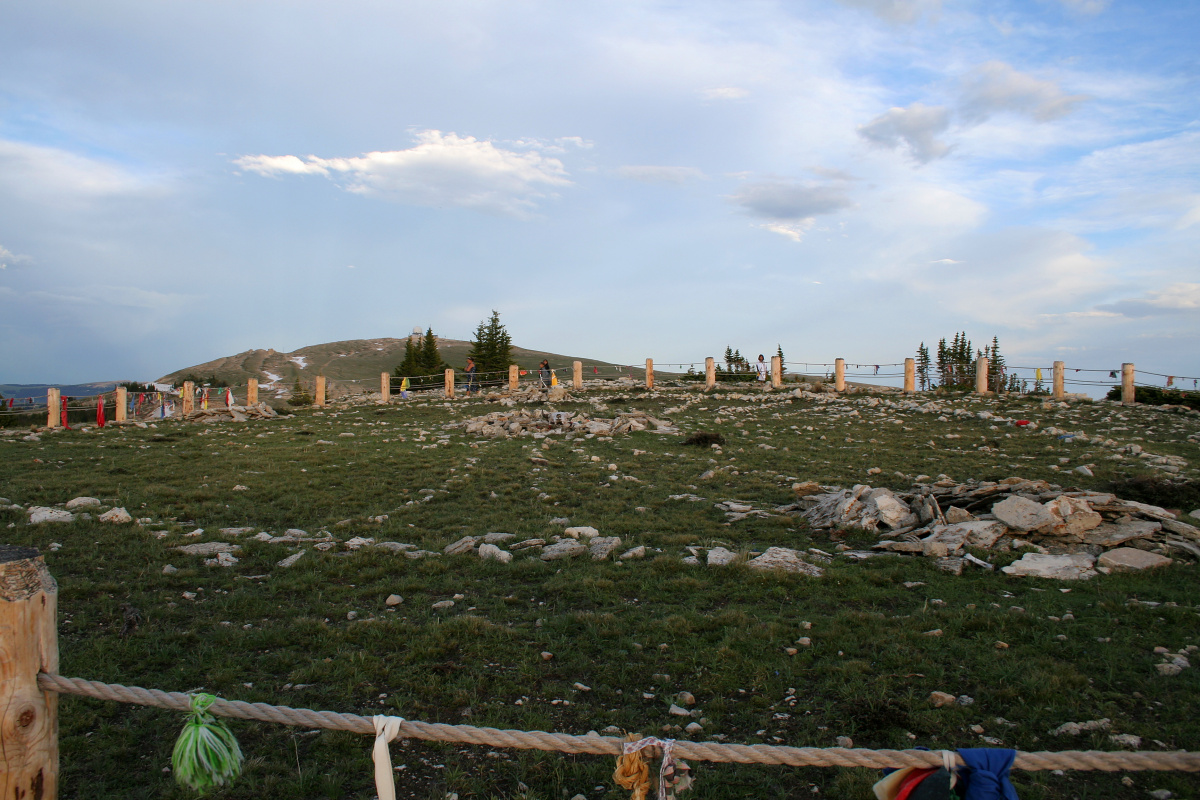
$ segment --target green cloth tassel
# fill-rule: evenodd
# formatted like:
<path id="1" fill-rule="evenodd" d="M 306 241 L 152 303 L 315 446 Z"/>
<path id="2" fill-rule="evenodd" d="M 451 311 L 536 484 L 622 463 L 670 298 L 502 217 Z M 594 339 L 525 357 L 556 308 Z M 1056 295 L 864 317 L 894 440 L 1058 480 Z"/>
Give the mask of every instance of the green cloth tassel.
<path id="1" fill-rule="evenodd" d="M 228 784 L 240 774 L 244 758 L 236 738 L 223 721 L 210 714 L 207 709 L 218 699 L 211 694 L 195 694 L 190 699 L 191 710 L 175 745 L 172 756 L 172 768 L 177 782 L 203 794 L 211 788 Z"/>

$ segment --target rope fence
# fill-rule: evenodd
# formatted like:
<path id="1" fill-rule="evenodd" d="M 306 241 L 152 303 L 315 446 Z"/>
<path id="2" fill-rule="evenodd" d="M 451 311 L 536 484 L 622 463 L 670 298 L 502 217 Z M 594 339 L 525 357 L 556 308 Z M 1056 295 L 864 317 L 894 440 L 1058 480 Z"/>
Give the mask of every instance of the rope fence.
<path id="1" fill-rule="evenodd" d="M 859 767 L 871 769 L 942 766 L 941 752 L 918 750 L 873 750 L 861 748 L 812 748 L 766 745 L 747 745 L 677 740 L 673 746 L 677 756 L 699 761 L 799 767 Z M 590 734 L 583 736 L 537 731 L 521 731 L 405 720 L 401 723 L 399 737 L 423 740 L 553 752 L 615 756 L 621 755 L 624 739 Z M 1018 751 L 1013 767 L 1028 771 L 1057 770 L 1118 771 L 1200 771 L 1200 752 Z M 351 714 L 217 699 L 208 710 L 217 716 L 303 727 L 345 731 L 368 735 L 377 733 L 372 718 Z M 38 687 L 44 691 L 181 711 L 190 709 L 190 695 L 41 673 L 37 677 Z M 966 764 L 956 755 L 958 765 Z"/>

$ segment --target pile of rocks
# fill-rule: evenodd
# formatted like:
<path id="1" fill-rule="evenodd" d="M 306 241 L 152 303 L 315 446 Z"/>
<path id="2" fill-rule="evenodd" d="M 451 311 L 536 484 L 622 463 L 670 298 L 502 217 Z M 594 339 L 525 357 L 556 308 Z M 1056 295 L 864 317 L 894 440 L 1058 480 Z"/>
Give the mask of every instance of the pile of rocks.
<path id="1" fill-rule="evenodd" d="M 988 564 L 966 552 L 969 547 L 1002 552 L 1024 548 L 1034 550 L 1003 570 L 1008 574 L 1060 578 L 1088 578 L 1100 571 L 1134 571 L 1166 565 L 1179 556 L 1200 560 L 1200 529 L 1179 519 L 1175 513 L 1155 506 L 1117 498 L 1111 493 L 1067 490 L 1044 481 L 1010 478 L 997 482 L 970 481 L 960 484 L 943 475 L 934 483 L 916 483 L 908 493 L 861 485 L 846 490 L 807 482 L 793 485 L 798 501 L 775 511 L 800 516 L 816 529 L 857 528 L 879 533 L 882 540 L 872 550 L 936 557 L 943 568 L 960 574 L 965 563 Z"/>
<path id="2" fill-rule="evenodd" d="M 263 401 L 254 405 L 246 406 L 235 405 L 211 407 L 207 409 L 197 409 L 185 416 L 186 421 L 211 422 L 222 422 L 226 421 L 245 422 L 251 419 L 273 419 L 280 416 L 273 408 Z"/>
<path id="3" fill-rule="evenodd" d="M 510 533 L 494 532 L 479 536 L 466 536 L 447 546 L 442 550 L 445 555 L 475 554 L 486 560 L 497 560 L 507 564 L 512 561 L 515 552 L 526 552 L 531 556 L 546 561 L 568 559 L 587 554 L 594 560 L 606 560 L 621 546 L 621 538 L 616 536 L 604 537 L 594 528 L 589 526 L 565 527 L 562 536 L 554 535 L 550 539 L 536 538 L 513 542 L 516 536 Z M 501 543 L 506 546 L 507 550 L 500 548 Z"/>
<path id="4" fill-rule="evenodd" d="M 522 409 L 508 412 L 495 412 L 447 425 L 446 429 L 465 429 L 465 433 L 491 438 L 505 438 L 517 436 L 543 434 L 610 435 L 643 431 L 666 434 L 675 434 L 679 431 L 666 420 L 661 420 L 641 411 L 623 412 L 610 419 L 590 418 L 579 412 L 569 411 L 560 412 L 543 409 Z"/>

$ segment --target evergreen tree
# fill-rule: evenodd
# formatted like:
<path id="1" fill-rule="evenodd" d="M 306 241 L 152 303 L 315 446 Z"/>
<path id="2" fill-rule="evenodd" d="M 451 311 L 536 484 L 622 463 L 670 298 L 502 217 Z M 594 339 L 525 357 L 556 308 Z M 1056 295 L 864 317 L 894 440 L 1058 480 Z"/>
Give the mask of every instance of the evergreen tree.
<path id="1" fill-rule="evenodd" d="M 394 373 L 395 377 L 412 377 L 422 375 L 419 358 L 420 352 L 414 344 L 411 336 L 406 339 L 404 359 L 400 365 L 395 368 Z"/>
<path id="2" fill-rule="evenodd" d="M 438 350 L 436 339 L 430 327 L 425 334 L 419 354 L 419 364 L 424 375 L 436 375 L 442 373 L 447 367 Z"/>
<path id="3" fill-rule="evenodd" d="M 781 375 L 786 373 L 786 364 L 781 346 L 782 345 L 777 344 L 777 351 L 776 356 L 779 358 Z"/>
<path id="4" fill-rule="evenodd" d="M 915 360 L 916 374 L 918 385 L 922 392 L 930 388 L 930 375 L 931 361 L 928 347 L 921 341 Z"/>
<path id="5" fill-rule="evenodd" d="M 475 362 L 477 369 L 480 373 L 505 371 L 511 365 L 511 338 L 504 326 L 500 321 L 498 312 L 493 310 L 490 319 L 479 324 L 472 340 L 472 347 L 468 354 Z"/>
<path id="6" fill-rule="evenodd" d="M 727 371 L 731 372 L 735 371 L 735 363 L 733 351 L 731 347 L 727 346 L 724 353 L 724 360 Z"/>
<path id="7" fill-rule="evenodd" d="M 1005 391 L 1008 385 L 1006 374 L 1006 362 L 999 349 L 998 337 L 994 336 L 991 346 L 985 354 L 989 359 L 989 378 L 992 389 L 998 393 Z"/>

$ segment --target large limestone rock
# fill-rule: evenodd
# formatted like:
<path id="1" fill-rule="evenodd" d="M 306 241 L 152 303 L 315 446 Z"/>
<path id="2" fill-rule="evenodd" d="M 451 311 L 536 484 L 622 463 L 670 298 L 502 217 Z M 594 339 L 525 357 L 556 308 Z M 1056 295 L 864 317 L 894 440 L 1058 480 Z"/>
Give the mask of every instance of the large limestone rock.
<path id="1" fill-rule="evenodd" d="M 597 536 L 592 538 L 588 544 L 588 550 L 594 560 L 604 560 L 610 557 L 613 552 L 621 545 L 621 541 L 620 537 L 605 537 Z"/>
<path id="2" fill-rule="evenodd" d="M 759 556 L 747 562 L 747 566 L 756 570 L 778 570 L 818 577 L 823 575 L 823 568 L 810 564 L 802 559 L 797 551 L 791 549 L 778 547 L 771 547 Z"/>
<path id="3" fill-rule="evenodd" d="M 75 516 L 68 511 L 52 507 L 32 506 L 28 510 L 29 520 L 29 524 L 38 524 L 54 522 L 71 522 L 75 520 Z"/>
<path id="4" fill-rule="evenodd" d="M 1010 575 L 1071 580 L 1088 579 L 1096 575 L 1094 557 L 1085 553 L 1066 555 L 1050 555 L 1034 553 L 1027 553 L 1019 560 L 1008 566 L 1002 568 L 1003 572 Z"/>
<path id="5" fill-rule="evenodd" d="M 547 561 L 576 557 L 588 552 L 588 548 L 581 543 L 573 539 L 566 539 L 557 543 L 544 547 L 541 553 L 541 559 Z"/>
<path id="6" fill-rule="evenodd" d="M 471 552 L 482 538 L 478 536 L 466 536 L 457 541 L 446 546 L 443 550 L 444 555 L 456 555 Z"/>
<path id="7" fill-rule="evenodd" d="M 187 554 L 205 556 L 215 556 L 221 553 L 230 553 L 239 551 L 241 549 L 239 545 L 222 542 L 205 542 L 175 547 L 174 549 Z"/>
<path id="8" fill-rule="evenodd" d="M 100 522 L 119 524 L 127 524 L 133 521 L 132 517 L 124 508 L 118 507 L 109 510 L 98 517 Z"/>
<path id="9" fill-rule="evenodd" d="M 496 560 L 502 563 L 510 563 L 513 557 L 512 553 L 503 550 L 494 544 L 484 543 L 479 546 L 478 551 L 479 557 L 484 560 Z"/>
<path id="10" fill-rule="evenodd" d="M 65 504 L 66 509 L 70 511 L 82 509 L 97 508 L 102 505 L 100 500 L 94 497 L 80 496 L 72 499 Z"/>
<path id="11" fill-rule="evenodd" d="M 1047 532 L 1056 535 L 1069 536 L 1081 541 L 1084 533 L 1100 526 L 1103 520 L 1100 514 L 1094 511 L 1085 499 L 1061 496 L 1047 502 L 1044 506 L 1056 520 Z"/>
<path id="12" fill-rule="evenodd" d="M 711 549 L 707 552 L 706 561 L 708 566 L 725 566 L 734 562 L 738 554 L 723 547 L 719 546 Z"/>
<path id="13" fill-rule="evenodd" d="M 1101 556 L 1097 562 L 1099 567 L 1112 572 L 1134 572 L 1163 567 L 1172 564 L 1172 559 L 1164 556 L 1134 548 L 1123 547 L 1108 551 Z"/>
<path id="14" fill-rule="evenodd" d="M 892 529 L 896 529 L 916 525 L 919 521 L 918 516 L 912 512 L 907 504 L 897 498 L 889 489 L 874 489 L 867 495 L 867 499 L 864 505 L 864 512 L 861 524 L 866 530 L 874 530 L 880 524 Z"/>
<path id="15" fill-rule="evenodd" d="M 1162 528 L 1161 523 L 1142 520 L 1129 520 L 1114 524 L 1102 524 L 1086 534 L 1083 538 L 1086 543 L 1106 547 L 1115 547 L 1131 540 L 1150 538 Z"/>
<path id="16" fill-rule="evenodd" d="M 992 511 L 996 518 L 1008 527 L 1020 531 L 1033 531 L 1053 525 L 1057 520 L 1045 506 L 1022 497 L 1013 495 L 993 506 Z"/>
<path id="17" fill-rule="evenodd" d="M 599 531 L 593 527 L 589 526 L 577 526 L 573 527 L 568 527 L 564 529 L 564 535 L 574 539 L 595 537 L 599 535 Z"/>

